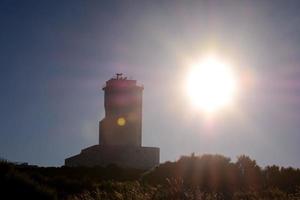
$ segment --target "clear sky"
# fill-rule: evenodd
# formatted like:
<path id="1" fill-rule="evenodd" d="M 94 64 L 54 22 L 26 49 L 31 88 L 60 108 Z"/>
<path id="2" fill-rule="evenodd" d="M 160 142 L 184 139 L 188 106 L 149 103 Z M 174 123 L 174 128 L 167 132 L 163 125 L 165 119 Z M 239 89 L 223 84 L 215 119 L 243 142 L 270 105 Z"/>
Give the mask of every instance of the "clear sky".
<path id="1" fill-rule="evenodd" d="M 1 0 L 0 8 L 0 157 L 13 161 L 17 161 L 46 166 L 58 166 L 63 164 L 65 158 L 79 153 L 81 149 L 98 143 L 98 123 L 104 116 L 102 85 L 117 72 L 122 72 L 144 84 L 143 146 L 158 146 L 161 150 L 161 161 L 178 159 L 182 155 L 209 153 L 218 153 L 235 159 L 238 155 L 247 154 L 263 166 L 271 164 L 300 167 L 300 28 L 300 4 L 295 1 L 121 1 L 34 0 Z M 203 113 L 191 107 L 182 88 L 187 68 L 184 63 L 186 59 L 195 59 L 207 50 L 212 50 L 226 60 L 230 60 L 242 75 L 251 80 L 250 86 L 241 86 L 233 110 L 220 113 L 208 122 Z"/>

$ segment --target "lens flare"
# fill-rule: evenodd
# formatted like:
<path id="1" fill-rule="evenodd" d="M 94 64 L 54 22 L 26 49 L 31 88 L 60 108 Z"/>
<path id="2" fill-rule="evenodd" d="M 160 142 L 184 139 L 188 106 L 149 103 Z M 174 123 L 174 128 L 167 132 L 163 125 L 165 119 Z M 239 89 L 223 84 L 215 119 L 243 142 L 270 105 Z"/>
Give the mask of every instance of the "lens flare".
<path id="1" fill-rule="evenodd" d="M 117 120 L 118 127 L 119 126 L 125 126 L 126 122 L 125 118 L 123 117 L 119 117 Z"/>

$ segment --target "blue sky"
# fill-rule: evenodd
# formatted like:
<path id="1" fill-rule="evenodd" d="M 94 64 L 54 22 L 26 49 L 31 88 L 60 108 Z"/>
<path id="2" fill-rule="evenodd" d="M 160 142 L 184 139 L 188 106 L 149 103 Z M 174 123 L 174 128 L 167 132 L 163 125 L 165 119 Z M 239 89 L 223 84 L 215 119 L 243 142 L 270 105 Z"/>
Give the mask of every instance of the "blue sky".
<path id="1" fill-rule="evenodd" d="M 273 164 L 300 167 L 300 131 L 300 13 L 298 12 L 300 5 L 297 1 L 98 1 L 79 1 L 75 0 L 53 1 L 30 0 L 26 1 L 2 0 L 0 4 L 0 122 L 0 157 L 11 160 L 46 166 L 58 166 L 63 164 L 65 158 L 78 153 L 81 149 L 98 143 L 98 122 L 104 115 L 102 85 L 117 72 L 122 72 L 144 84 L 143 146 L 157 146 L 161 148 L 161 161 L 176 160 L 182 155 L 210 153 L 218 153 L 235 159 L 237 155 L 245 154 L 250 156 L 263 166 Z M 241 74 L 251 74 L 252 87 L 242 87 L 233 112 L 222 112 L 207 124 L 205 116 L 190 106 L 185 94 L 182 90 L 184 77 L 187 67 L 183 64 L 185 59 L 195 59 L 208 49 L 213 49 L 220 57 L 233 61 Z"/>

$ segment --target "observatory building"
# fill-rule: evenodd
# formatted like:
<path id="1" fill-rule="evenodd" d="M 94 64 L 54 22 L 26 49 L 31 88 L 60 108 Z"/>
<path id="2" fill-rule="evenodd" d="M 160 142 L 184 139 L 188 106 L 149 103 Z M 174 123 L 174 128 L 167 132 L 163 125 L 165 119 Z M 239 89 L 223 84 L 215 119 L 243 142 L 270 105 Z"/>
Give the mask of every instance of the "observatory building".
<path id="1" fill-rule="evenodd" d="M 115 164 L 122 167 L 127 167 L 141 169 L 149 169 L 159 164 L 159 148 L 153 147 L 142 147 L 142 100 L 143 86 L 137 85 L 137 80 L 129 80 L 121 74 L 116 74 L 116 76 L 107 81 L 105 86 L 103 87 L 104 93 L 104 97 L 105 117 L 99 123 L 99 144 L 81 150 L 81 153 L 72 157 L 65 159 L 65 166 L 106 166 L 110 164 Z"/>

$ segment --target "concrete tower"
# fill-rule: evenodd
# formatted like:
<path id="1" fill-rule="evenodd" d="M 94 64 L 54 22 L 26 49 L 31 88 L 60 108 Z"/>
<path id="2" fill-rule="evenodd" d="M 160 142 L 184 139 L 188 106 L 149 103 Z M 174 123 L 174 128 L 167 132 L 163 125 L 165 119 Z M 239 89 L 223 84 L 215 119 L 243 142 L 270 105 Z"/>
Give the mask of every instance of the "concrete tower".
<path id="1" fill-rule="evenodd" d="M 141 146 L 142 128 L 142 97 L 143 87 L 136 84 L 136 80 L 127 80 L 127 78 L 123 78 L 121 73 L 116 75 L 118 76 L 107 81 L 105 86 L 103 89 L 105 92 L 105 99 L 104 103 L 105 109 L 105 118 L 100 121 L 99 135 L 100 145 L 107 146 L 113 145 L 136 146 Z"/>
<path id="2" fill-rule="evenodd" d="M 141 169 L 149 169 L 159 164 L 159 148 L 151 147 L 142 147 L 142 100 L 143 86 L 137 85 L 137 80 L 129 80 L 121 74 L 116 74 L 116 76 L 107 81 L 105 86 L 103 87 L 104 93 L 104 97 L 105 117 L 99 122 L 99 145 L 95 145 L 82 150 L 80 154 L 76 155 L 65 160 L 65 166 L 105 166 L 111 164 L 116 164 L 122 167 L 129 167 Z"/>

